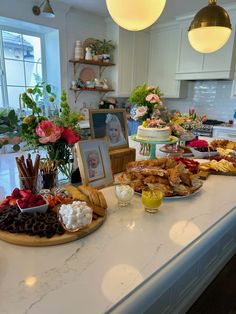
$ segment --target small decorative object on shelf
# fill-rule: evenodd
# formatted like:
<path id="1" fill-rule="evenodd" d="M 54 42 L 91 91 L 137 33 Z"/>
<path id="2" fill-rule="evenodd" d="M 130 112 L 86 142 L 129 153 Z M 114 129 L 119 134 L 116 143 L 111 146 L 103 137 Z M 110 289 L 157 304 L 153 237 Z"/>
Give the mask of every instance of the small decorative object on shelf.
<path id="1" fill-rule="evenodd" d="M 74 58 L 77 60 L 84 59 L 84 51 L 82 41 L 78 40 L 77 40 L 75 45 L 75 49 Z"/>
<path id="2" fill-rule="evenodd" d="M 77 81 L 77 87 L 71 87 L 71 90 L 75 91 L 74 92 L 74 96 L 75 104 L 80 94 L 80 93 L 84 91 L 92 91 L 99 92 L 105 94 L 105 93 L 114 91 L 111 87 L 110 89 L 106 79 L 101 79 L 102 72 L 108 67 L 116 65 L 110 62 L 104 62 L 100 60 L 98 61 L 92 60 L 88 60 L 82 59 L 84 60 L 79 60 L 71 59 L 73 60 L 69 60 L 69 62 L 73 63 L 74 71 L 74 80 L 76 80 L 77 72 L 77 67 L 75 67 L 79 64 L 86 64 L 95 65 L 99 67 L 98 75 L 95 82 L 95 80 L 94 79 L 93 84 L 94 85 L 90 85 L 91 81 L 89 84 L 90 87 L 86 86 L 86 82 L 84 82 L 80 77 Z M 102 95 L 101 100 L 102 98 L 105 95 Z"/>
<path id="3" fill-rule="evenodd" d="M 93 58 L 92 57 L 91 48 L 90 47 L 86 47 L 85 61 L 86 60 L 92 60 Z"/>

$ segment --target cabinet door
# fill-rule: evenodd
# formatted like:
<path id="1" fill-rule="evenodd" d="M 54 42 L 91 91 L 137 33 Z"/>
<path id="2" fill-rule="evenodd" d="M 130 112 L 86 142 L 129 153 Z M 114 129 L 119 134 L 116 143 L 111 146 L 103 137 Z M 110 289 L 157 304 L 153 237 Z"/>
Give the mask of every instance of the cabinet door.
<path id="1" fill-rule="evenodd" d="M 177 67 L 177 73 L 186 73 L 201 72 L 203 68 L 203 54 L 200 53 L 194 50 L 190 44 L 188 38 L 188 28 L 190 24 L 190 21 L 181 25 L 182 30 L 181 28 L 180 48 L 179 59 Z"/>
<path id="2" fill-rule="evenodd" d="M 133 78 L 132 87 L 134 88 L 139 85 L 143 83 L 147 82 L 148 63 L 149 47 L 149 33 L 145 32 L 137 32 L 135 33 L 134 44 L 134 55 L 133 74 Z"/>
<path id="3" fill-rule="evenodd" d="M 175 79 L 177 59 L 178 59 L 179 42 L 180 36 L 180 31 L 179 27 L 173 27 L 169 28 L 165 28 L 155 29 L 151 31 L 150 40 L 149 66 L 148 77 L 148 81 L 149 85 L 159 86 L 162 92 L 166 98 L 177 98 L 181 97 L 180 92 L 180 81 Z"/>
<path id="4" fill-rule="evenodd" d="M 120 28 L 119 31 L 119 45 L 118 50 L 119 48 L 118 57 L 118 89 L 117 93 L 121 96 L 125 97 L 129 96 L 131 91 L 133 87 L 133 81 L 134 51 L 134 47 L 135 33 L 133 32 L 127 31 Z"/>

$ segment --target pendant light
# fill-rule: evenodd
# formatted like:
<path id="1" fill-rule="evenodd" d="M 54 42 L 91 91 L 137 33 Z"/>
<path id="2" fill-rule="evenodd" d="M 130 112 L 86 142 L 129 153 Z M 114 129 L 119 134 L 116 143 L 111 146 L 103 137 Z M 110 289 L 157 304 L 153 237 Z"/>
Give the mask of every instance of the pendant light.
<path id="1" fill-rule="evenodd" d="M 190 43 L 193 48 L 199 52 L 204 53 L 210 53 L 214 52 L 223 47 L 228 40 L 230 36 L 232 29 L 230 19 L 228 14 L 225 9 L 217 5 L 216 0 L 209 0 L 208 5 L 200 10 L 195 16 L 189 28 L 188 33 L 188 38 Z"/>
<path id="2" fill-rule="evenodd" d="M 32 10 L 34 15 L 39 16 L 41 13 L 42 15 L 42 16 L 50 18 L 54 18 L 55 16 L 55 14 L 53 10 L 49 1 L 50 0 L 44 0 L 39 6 L 35 5 L 36 6 L 33 6 Z M 41 11 L 42 6 L 43 8 Z"/>
<path id="3" fill-rule="evenodd" d="M 161 14 L 165 6 L 166 0 L 106 0 L 106 4 L 109 12 L 112 18 L 117 24 L 125 29 L 132 31 L 138 31 L 146 28 L 153 24 L 157 20 Z"/>

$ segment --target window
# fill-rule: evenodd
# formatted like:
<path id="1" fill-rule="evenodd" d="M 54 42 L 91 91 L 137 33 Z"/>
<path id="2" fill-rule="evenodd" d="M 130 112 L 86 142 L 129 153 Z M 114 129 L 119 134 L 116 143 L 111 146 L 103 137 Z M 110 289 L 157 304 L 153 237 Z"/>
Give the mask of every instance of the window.
<path id="1" fill-rule="evenodd" d="M 9 107 L 18 110 L 20 107 L 20 94 L 25 91 L 29 87 L 33 87 L 36 83 L 41 82 L 45 79 L 43 72 L 43 65 L 42 60 L 45 60 L 42 57 L 42 36 L 35 34 L 27 34 L 24 30 L 24 33 L 20 32 L 15 32 L 1 29 L 0 32 L 0 101 L 0 107 Z"/>

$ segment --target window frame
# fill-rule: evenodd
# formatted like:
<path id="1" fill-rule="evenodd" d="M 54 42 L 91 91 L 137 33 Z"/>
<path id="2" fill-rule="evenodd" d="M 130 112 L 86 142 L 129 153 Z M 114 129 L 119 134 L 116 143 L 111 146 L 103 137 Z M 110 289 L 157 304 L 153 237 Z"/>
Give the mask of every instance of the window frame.
<path id="1" fill-rule="evenodd" d="M 12 60 L 8 58 L 5 58 L 4 53 L 3 42 L 2 31 L 5 31 L 17 33 L 23 35 L 27 35 L 36 37 L 40 38 L 41 44 L 41 51 L 42 77 L 42 81 L 47 81 L 46 64 L 45 40 L 45 38 L 44 33 L 40 33 L 35 31 L 26 30 L 24 29 L 11 27 L 3 25 L 0 25 L 0 83 L 0 87 L 2 92 L 3 108 L 10 108 L 9 103 L 9 101 L 7 89 L 7 82 L 6 75 L 5 60 Z M 25 62 L 23 58 L 24 68 L 24 77 L 26 80 L 25 69 Z M 12 86 L 15 87 L 19 87 L 16 85 Z M 0 108 L 2 108 L 1 105 L 0 103 Z"/>

